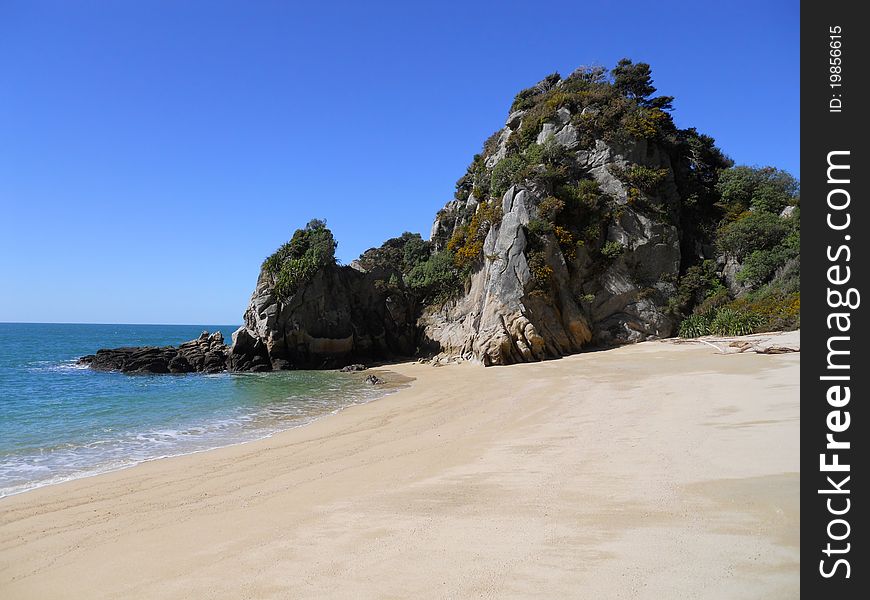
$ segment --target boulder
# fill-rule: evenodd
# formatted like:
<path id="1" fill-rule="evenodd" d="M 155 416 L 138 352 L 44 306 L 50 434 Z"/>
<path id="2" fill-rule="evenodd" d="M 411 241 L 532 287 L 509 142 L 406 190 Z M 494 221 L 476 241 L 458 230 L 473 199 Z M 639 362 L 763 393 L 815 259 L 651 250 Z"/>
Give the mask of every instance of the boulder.
<path id="1" fill-rule="evenodd" d="M 375 375 L 368 375 L 365 379 L 366 383 L 373 385 L 382 385 L 386 383 L 383 379 L 380 378 Z"/>

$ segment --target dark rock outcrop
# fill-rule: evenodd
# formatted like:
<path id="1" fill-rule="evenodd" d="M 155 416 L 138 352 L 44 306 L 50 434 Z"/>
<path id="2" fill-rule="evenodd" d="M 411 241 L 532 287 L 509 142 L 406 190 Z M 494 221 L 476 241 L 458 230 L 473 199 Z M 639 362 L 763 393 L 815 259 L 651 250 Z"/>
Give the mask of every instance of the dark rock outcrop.
<path id="1" fill-rule="evenodd" d="M 129 347 L 99 350 L 93 355 L 88 355 L 79 359 L 79 363 L 99 371 L 117 371 L 129 374 L 201 373 L 218 373 L 226 370 L 229 351 L 220 332 L 211 333 L 203 332 L 199 338 L 183 343 L 177 347 Z"/>
<path id="2" fill-rule="evenodd" d="M 322 268 L 305 285 L 289 298 L 282 299 L 276 294 L 274 278 L 267 271 L 261 271 L 257 285 L 244 316 L 244 325 L 233 334 L 233 342 L 229 357 L 229 369 L 237 371 L 338 368 L 350 364 L 413 355 L 416 349 L 416 307 L 400 278 L 391 279 L 388 273 L 366 272 L 336 265 Z"/>

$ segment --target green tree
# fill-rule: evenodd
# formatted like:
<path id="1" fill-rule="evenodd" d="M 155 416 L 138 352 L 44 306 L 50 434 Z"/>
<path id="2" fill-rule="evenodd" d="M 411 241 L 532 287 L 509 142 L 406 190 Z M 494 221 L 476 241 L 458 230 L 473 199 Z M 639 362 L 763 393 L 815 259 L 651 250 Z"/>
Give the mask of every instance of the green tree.
<path id="1" fill-rule="evenodd" d="M 786 206 L 797 203 L 799 191 L 799 183 L 793 176 L 786 172 L 770 166 L 762 167 L 738 166 L 721 172 L 716 188 L 721 196 L 721 202 L 727 213 L 733 219 L 742 212 L 750 209 L 779 214 Z"/>
<path id="2" fill-rule="evenodd" d="M 568 77 L 569 80 L 578 80 L 588 84 L 602 84 L 606 82 L 607 70 L 605 67 L 598 65 L 583 65 L 574 70 Z"/>
<path id="3" fill-rule="evenodd" d="M 771 250 L 781 242 L 790 232 L 790 224 L 773 213 L 757 211 L 750 213 L 745 217 L 726 225 L 720 230 L 717 241 L 718 248 L 725 253 L 741 260 L 753 252 L 761 250 Z"/>
<path id="4" fill-rule="evenodd" d="M 613 81 L 613 86 L 622 94 L 635 99 L 645 99 L 657 90 L 652 84 L 651 72 L 650 65 L 646 63 L 633 63 L 633 61 L 627 58 L 623 58 L 617 64 L 612 71 Z"/>
<path id="5" fill-rule="evenodd" d="M 335 264 L 335 252 L 337 244 L 332 233 L 327 227 L 325 220 L 313 219 L 302 229 L 297 229 L 289 242 L 284 244 L 263 262 L 262 269 L 272 276 L 276 293 L 280 299 L 287 299 L 312 278 L 317 271 L 326 266 Z"/>
<path id="6" fill-rule="evenodd" d="M 453 257 L 449 251 L 442 251 L 433 254 L 425 261 L 417 264 L 408 275 L 406 281 L 409 286 L 424 304 L 443 301 L 458 293 L 463 287 L 463 276 L 455 267 Z"/>
<path id="7" fill-rule="evenodd" d="M 427 259 L 430 252 L 430 243 L 422 239 L 419 233 L 404 232 L 401 236 L 387 240 L 380 247 L 367 249 L 358 259 L 361 266 L 368 271 L 379 269 L 391 270 L 406 275 L 419 263 Z"/>
<path id="8" fill-rule="evenodd" d="M 635 63 L 627 58 L 622 58 L 612 70 L 613 82 L 613 87 L 624 96 L 637 100 L 640 105 L 661 110 L 671 110 L 674 98 L 670 96 L 649 97 L 657 91 L 652 82 L 651 69 L 649 64 L 641 62 Z"/>
<path id="9" fill-rule="evenodd" d="M 521 176 L 528 164 L 525 156 L 518 154 L 512 154 L 502 159 L 493 167 L 491 178 L 490 189 L 492 196 L 498 199 L 503 195 L 512 184 L 517 183 L 521 180 Z"/>

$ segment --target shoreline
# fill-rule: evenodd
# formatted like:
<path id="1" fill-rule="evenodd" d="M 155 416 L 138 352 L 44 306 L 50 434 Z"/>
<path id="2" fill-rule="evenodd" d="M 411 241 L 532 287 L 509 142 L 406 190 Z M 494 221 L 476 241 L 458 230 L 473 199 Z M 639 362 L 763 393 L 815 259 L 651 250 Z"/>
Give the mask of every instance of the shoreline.
<path id="1" fill-rule="evenodd" d="M 789 598 L 799 588 L 798 391 L 799 354 L 767 356 L 749 354 L 719 355 L 703 345 L 649 342 L 550 361 L 486 369 L 466 364 L 438 368 L 414 363 L 392 365 L 388 370 L 416 379 L 406 388 L 261 440 L 139 464 L 129 468 L 43 487 L 0 499 L 0 589 L 5 597 L 287 597 L 360 596 L 559 597 L 579 592 L 595 597 L 612 597 L 615 590 L 634 597 Z"/>
<path id="2" fill-rule="evenodd" d="M 5 499 L 48 487 L 64 484 L 80 480 L 119 472 L 153 462 L 209 452 L 264 440 L 288 431 L 307 426 L 319 420 L 333 416 L 349 408 L 374 402 L 397 392 L 410 383 L 408 379 L 390 371 L 386 367 L 377 366 L 365 370 L 376 374 L 384 380 L 384 384 L 378 387 L 383 391 L 380 395 L 363 401 L 338 407 L 326 413 L 307 417 L 288 427 L 275 430 L 263 430 L 263 434 L 253 437 L 216 446 L 139 459 L 132 463 L 119 466 L 97 467 L 93 470 L 85 471 L 68 476 L 57 476 L 62 478 L 37 482 L 31 487 L 8 493 L 4 493 L 0 489 L 0 503 Z M 87 366 L 80 366 L 76 363 L 76 369 L 87 369 Z M 204 374 L 193 374 L 197 376 L 207 376 Z"/>

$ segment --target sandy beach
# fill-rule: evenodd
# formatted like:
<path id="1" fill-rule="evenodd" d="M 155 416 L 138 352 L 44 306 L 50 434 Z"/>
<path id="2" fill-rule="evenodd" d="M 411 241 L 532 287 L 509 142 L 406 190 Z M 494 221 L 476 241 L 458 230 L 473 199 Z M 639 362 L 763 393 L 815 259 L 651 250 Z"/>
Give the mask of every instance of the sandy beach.
<path id="1" fill-rule="evenodd" d="M 130 469 L 51 486 L 0 500 L 0 598 L 29 598 L 693 598 L 789 599 L 799 597 L 799 355 L 720 354 L 708 345 L 648 342 L 541 363 L 488 368 L 464 364 L 441 367 L 411 363 L 390 366 L 390 372 L 415 380 L 397 393 L 265 440 L 199 454 L 150 462 Z"/>

